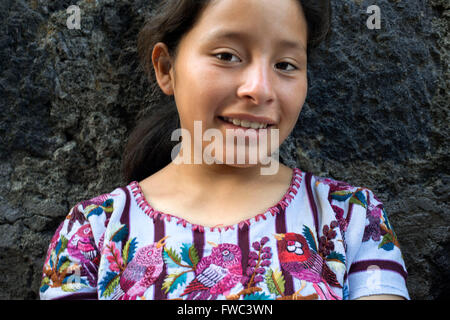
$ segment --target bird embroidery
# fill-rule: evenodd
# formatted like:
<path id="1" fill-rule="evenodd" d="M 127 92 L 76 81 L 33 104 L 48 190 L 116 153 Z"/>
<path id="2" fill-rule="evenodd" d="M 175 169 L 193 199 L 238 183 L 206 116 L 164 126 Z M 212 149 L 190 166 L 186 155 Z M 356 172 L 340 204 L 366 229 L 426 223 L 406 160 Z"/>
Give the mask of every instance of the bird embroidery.
<path id="1" fill-rule="evenodd" d="M 80 228 L 71 238 L 68 242 L 67 247 L 68 252 L 71 257 L 78 259 L 81 264 L 80 276 L 86 276 L 89 284 L 93 286 L 96 285 L 96 274 L 97 274 L 100 257 L 94 238 L 91 227 L 88 223 Z"/>
<path id="2" fill-rule="evenodd" d="M 91 228 L 89 224 L 86 224 L 79 229 L 71 238 L 67 246 L 70 256 L 75 258 L 79 260 L 82 264 L 86 264 L 90 261 L 94 261 L 95 258 L 97 258 L 99 252 L 96 246 Z"/>
<path id="3" fill-rule="evenodd" d="M 163 269 L 163 264 L 162 251 L 165 244 L 164 240 L 169 237 L 167 236 L 157 242 L 143 247 L 138 250 L 135 256 L 127 265 L 120 278 L 119 285 L 114 295 L 115 299 L 126 300 L 130 300 L 135 299 L 139 296 L 143 296 L 146 290 L 156 281 Z"/>
<path id="4" fill-rule="evenodd" d="M 219 294 L 228 294 L 230 290 L 238 283 L 242 277 L 241 254 L 241 250 L 237 245 L 227 243 L 218 245 L 211 243 L 214 246 L 210 255 L 202 258 L 198 264 L 195 273 L 195 278 L 189 284 L 181 295 L 188 295 L 187 300 L 199 300 L 216 299 Z"/>
<path id="5" fill-rule="evenodd" d="M 318 253 L 311 250 L 310 249 L 306 240 L 302 235 L 294 233 L 286 233 L 284 234 L 276 234 L 275 237 L 277 240 L 277 248 L 282 269 L 289 273 L 294 277 L 300 280 L 308 281 L 312 283 L 317 293 L 321 299 L 340 300 L 341 298 L 335 294 L 329 286 L 330 285 L 334 287 L 342 288 L 336 278 L 336 276 L 324 260 Z M 322 283 L 327 287 L 325 291 L 317 284 Z"/>

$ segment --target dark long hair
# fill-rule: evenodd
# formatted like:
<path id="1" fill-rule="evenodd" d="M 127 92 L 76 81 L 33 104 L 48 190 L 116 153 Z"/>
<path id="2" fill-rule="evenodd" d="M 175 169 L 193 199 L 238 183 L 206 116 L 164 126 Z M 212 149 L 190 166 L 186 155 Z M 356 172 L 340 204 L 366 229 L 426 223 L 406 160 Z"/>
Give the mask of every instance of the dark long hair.
<path id="1" fill-rule="evenodd" d="M 125 148 L 122 164 L 122 172 L 126 182 L 142 180 L 163 168 L 171 162 L 171 151 L 179 141 L 171 141 L 171 133 L 181 125 L 174 99 L 165 97 L 159 89 L 153 70 L 152 57 L 153 46 L 160 41 L 167 45 L 170 56 L 175 60 L 179 43 L 184 35 L 191 30 L 210 0 L 162 0 L 153 12 L 138 35 L 138 52 L 142 66 L 148 77 L 151 87 L 153 100 L 158 102 L 152 109 L 151 115 L 140 120 L 130 135 L 128 142 Z M 330 0 L 298 0 L 302 6 L 308 25 L 308 56 L 311 49 L 327 38 L 330 33 L 331 15 L 331 9 Z"/>

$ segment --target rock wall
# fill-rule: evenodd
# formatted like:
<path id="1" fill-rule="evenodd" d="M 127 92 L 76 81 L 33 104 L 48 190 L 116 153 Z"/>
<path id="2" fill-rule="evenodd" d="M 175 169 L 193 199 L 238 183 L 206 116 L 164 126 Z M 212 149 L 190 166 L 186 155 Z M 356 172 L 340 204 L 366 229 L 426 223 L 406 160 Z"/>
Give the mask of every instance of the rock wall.
<path id="1" fill-rule="evenodd" d="M 141 111 L 151 109 L 152 103 L 146 78 L 138 64 L 136 49 L 136 36 L 155 0 L 1 0 L 0 6 L 0 218 L 0 299 L 37 299 L 44 257 L 53 233 L 75 203 L 112 190 L 123 183 L 119 172 L 123 147 Z M 293 134 L 282 147 L 281 155 L 284 162 L 321 176 L 327 176 L 372 189 L 383 202 L 399 239 L 409 274 L 408 285 L 412 299 L 449 299 L 449 278 L 449 162 L 449 34 L 450 4 L 445 0 L 342 0 L 333 2 L 333 34 L 329 42 L 321 45 L 309 59 L 309 95 Z M 81 30 L 69 30 L 66 25 L 68 7 L 75 3 L 81 7 Z M 372 4 L 381 8 L 381 29 L 368 30 L 366 24 L 369 14 L 365 11 Z"/>

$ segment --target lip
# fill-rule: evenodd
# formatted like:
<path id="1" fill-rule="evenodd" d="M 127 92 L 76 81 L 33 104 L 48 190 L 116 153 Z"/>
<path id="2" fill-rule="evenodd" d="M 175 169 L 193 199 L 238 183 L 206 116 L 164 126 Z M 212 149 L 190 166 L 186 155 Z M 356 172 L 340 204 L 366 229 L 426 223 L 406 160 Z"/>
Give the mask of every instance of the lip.
<path id="1" fill-rule="evenodd" d="M 229 114 L 225 115 L 222 115 L 218 117 L 223 117 L 237 119 L 242 121 L 243 120 L 251 122 L 256 122 L 270 125 L 274 125 L 277 123 L 276 122 L 269 118 L 265 117 L 260 117 L 251 115 L 241 114 Z"/>

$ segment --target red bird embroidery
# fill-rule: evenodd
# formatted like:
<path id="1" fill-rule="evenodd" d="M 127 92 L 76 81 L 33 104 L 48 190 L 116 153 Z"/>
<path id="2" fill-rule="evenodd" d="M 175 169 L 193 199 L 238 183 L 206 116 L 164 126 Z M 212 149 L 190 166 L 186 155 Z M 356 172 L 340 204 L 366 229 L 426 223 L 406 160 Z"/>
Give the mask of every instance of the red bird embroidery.
<path id="1" fill-rule="evenodd" d="M 342 287 L 337 280 L 336 276 L 323 259 L 318 253 L 311 250 L 310 249 L 306 240 L 302 235 L 294 233 L 287 233 L 283 234 L 276 234 L 278 254 L 282 269 L 289 273 L 297 279 L 312 282 L 315 289 L 321 299 L 338 300 L 342 299 L 335 294 L 329 285 L 340 288 Z M 324 283 L 326 290 L 322 290 L 318 283 Z"/>

